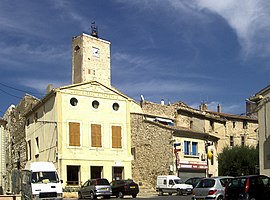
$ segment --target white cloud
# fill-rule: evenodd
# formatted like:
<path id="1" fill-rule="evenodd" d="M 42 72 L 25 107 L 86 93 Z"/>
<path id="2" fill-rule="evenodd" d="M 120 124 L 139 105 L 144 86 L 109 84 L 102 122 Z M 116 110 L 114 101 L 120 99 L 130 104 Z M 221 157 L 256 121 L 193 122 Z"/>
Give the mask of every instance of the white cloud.
<path id="1" fill-rule="evenodd" d="M 241 45 L 246 56 L 247 55 L 254 54 L 262 56 L 268 56 L 270 52 L 270 43 L 268 37 L 270 33 L 270 19 L 269 21 L 270 13 L 270 2 L 267 0 L 244 0 L 240 2 L 233 0 L 224 0 L 220 1 L 212 0 L 196 0 L 197 6 L 201 9 L 207 9 L 223 17 L 228 23 L 236 33 L 239 39 Z"/>

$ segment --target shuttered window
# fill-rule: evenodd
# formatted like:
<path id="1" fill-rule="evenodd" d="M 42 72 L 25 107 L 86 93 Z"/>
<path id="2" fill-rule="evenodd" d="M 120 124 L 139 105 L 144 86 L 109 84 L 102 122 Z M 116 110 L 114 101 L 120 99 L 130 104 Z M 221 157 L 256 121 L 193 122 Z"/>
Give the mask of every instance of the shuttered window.
<path id="1" fill-rule="evenodd" d="M 103 146 L 101 144 L 101 125 L 95 124 L 91 124 L 91 146 L 94 147 L 99 147 Z"/>
<path id="2" fill-rule="evenodd" d="M 119 126 L 112 126 L 112 148 L 122 148 L 122 144 L 121 131 L 121 127 Z"/>
<path id="3" fill-rule="evenodd" d="M 69 122 L 69 146 L 80 146 L 80 123 L 73 122 Z"/>

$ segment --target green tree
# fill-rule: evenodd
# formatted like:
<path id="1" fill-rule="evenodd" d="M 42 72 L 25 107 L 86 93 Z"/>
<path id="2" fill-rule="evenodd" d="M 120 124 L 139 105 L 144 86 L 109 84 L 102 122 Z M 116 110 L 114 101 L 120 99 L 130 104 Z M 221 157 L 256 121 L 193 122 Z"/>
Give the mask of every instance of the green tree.
<path id="1" fill-rule="evenodd" d="M 226 147 L 222 150 L 224 151 L 218 155 L 218 159 L 219 165 L 218 169 L 219 171 L 219 175 L 237 176 L 254 174 L 258 174 L 259 158 L 259 153 L 258 148 L 246 146 L 235 146 L 233 147 Z"/>

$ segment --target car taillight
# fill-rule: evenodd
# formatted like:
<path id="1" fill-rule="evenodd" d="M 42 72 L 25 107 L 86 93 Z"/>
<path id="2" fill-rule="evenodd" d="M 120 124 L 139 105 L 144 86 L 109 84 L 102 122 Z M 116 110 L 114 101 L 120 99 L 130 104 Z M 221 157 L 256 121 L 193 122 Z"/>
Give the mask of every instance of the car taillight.
<path id="1" fill-rule="evenodd" d="M 249 177 L 246 182 L 245 191 L 245 193 L 247 193 L 249 189 L 250 183 Z"/>
<path id="2" fill-rule="evenodd" d="M 210 190 L 208 193 L 208 195 L 213 195 L 217 192 L 216 188 L 215 190 Z"/>

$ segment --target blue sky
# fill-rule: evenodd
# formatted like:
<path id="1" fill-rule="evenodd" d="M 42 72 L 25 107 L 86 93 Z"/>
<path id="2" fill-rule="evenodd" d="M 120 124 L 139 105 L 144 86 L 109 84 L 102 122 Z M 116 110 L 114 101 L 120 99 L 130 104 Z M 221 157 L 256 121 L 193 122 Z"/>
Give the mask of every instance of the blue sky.
<path id="1" fill-rule="evenodd" d="M 44 96 L 47 85 L 51 83 L 55 87 L 71 84 L 71 37 L 90 32 L 91 23 L 95 20 L 100 37 L 111 42 L 111 65 L 112 85 L 125 94 L 138 101 L 141 94 L 147 100 L 159 103 L 162 98 L 166 103 L 171 102 L 182 101 L 196 109 L 202 101 L 208 103 L 211 110 L 215 110 L 218 103 L 222 105 L 222 112 L 240 114 L 245 112 L 245 99 L 269 85 L 270 65 L 270 0 L 242 0 L 241 4 L 234 0 L 90 0 L 72 0 L 68 1 L 56 0 L 33 0 L 15 1 L 1 0 L 0 6 L 0 117 L 12 103 L 16 105 L 26 92 L 40 98 Z"/>

